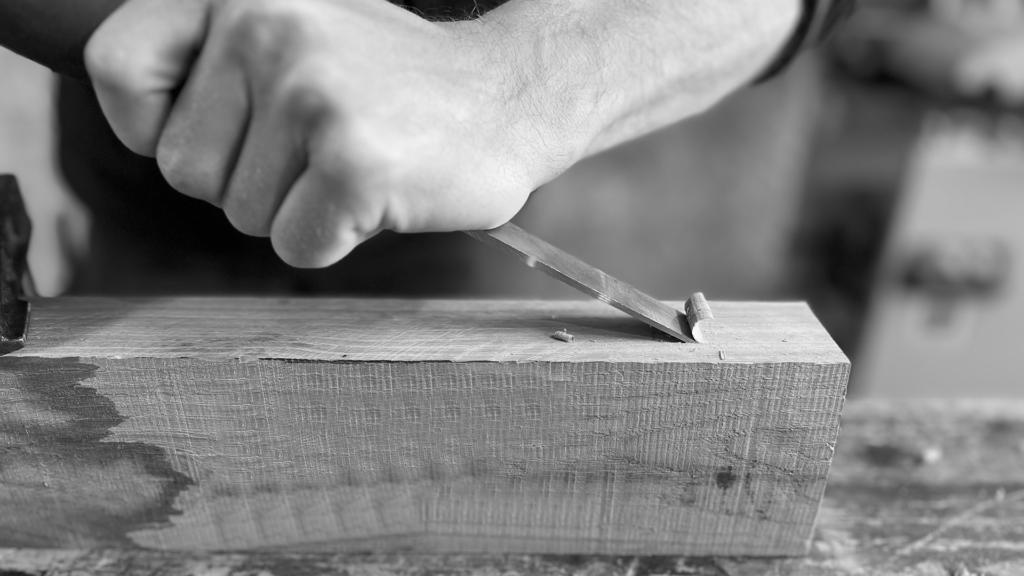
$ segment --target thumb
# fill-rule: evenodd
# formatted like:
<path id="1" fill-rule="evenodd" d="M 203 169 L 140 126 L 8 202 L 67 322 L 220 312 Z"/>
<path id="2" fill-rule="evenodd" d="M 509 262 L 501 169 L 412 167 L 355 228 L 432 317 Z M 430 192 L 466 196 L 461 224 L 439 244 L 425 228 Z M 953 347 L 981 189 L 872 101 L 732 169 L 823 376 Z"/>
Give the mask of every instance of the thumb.
<path id="1" fill-rule="evenodd" d="M 145 156 L 155 156 L 158 140 L 172 105 L 175 92 L 184 82 L 191 66 L 205 38 L 210 7 L 210 0 L 129 0 L 104 21 L 92 36 L 85 47 L 85 63 L 102 109 L 115 134 L 130 150 Z"/>

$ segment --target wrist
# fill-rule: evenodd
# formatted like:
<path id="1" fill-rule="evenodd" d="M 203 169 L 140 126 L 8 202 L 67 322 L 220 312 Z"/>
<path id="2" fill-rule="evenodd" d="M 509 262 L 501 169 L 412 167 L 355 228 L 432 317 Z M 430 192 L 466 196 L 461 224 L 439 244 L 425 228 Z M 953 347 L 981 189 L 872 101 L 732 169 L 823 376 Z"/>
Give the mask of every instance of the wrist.
<path id="1" fill-rule="evenodd" d="M 536 188 L 558 175 L 583 156 L 603 126 L 603 120 L 611 114 L 613 98 L 608 97 L 608 84 L 604 77 L 611 64 L 589 39 L 578 14 L 566 9 L 572 2 L 533 3 L 512 0 L 478 19 L 445 24 L 457 38 L 460 53 L 466 55 L 475 76 L 488 87 L 489 105 L 503 129 L 505 152 L 515 157 L 524 170 L 523 177 L 532 188 Z"/>
<path id="2" fill-rule="evenodd" d="M 479 23 L 491 44 L 492 63 L 504 77 L 507 101 L 540 126 L 532 129 L 555 142 L 574 161 L 701 112 L 733 90 L 748 83 L 764 69 L 794 31 L 800 14 L 800 0 L 688 0 L 684 2 L 645 3 L 642 7 L 631 3 L 571 0 L 539 2 L 512 0 L 482 17 Z"/>

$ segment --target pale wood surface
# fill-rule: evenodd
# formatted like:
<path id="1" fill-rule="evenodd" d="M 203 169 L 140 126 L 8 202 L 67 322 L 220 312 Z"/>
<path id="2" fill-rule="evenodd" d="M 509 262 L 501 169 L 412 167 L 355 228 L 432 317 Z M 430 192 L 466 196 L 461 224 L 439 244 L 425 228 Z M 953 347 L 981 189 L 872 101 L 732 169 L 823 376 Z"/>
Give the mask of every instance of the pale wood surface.
<path id="1" fill-rule="evenodd" d="M 819 514 L 809 556 L 789 559 L 756 559 L 736 557 L 376 554 L 291 553 L 282 551 L 226 554 L 109 549 L 101 550 L 0 550 L 0 571 L 9 570 L 20 576 L 111 575 L 219 575 L 309 576 L 335 574 L 414 575 L 445 574 L 476 576 L 512 574 L 611 576 L 697 575 L 705 576 L 1017 576 L 1024 573 L 1024 401 L 965 402 L 848 402 L 828 488 Z"/>
<path id="2" fill-rule="evenodd" d="M 831 460 L 849 365 L 803 304 L 711 304 L 717 320 L 713 344 L 667 342 L 644 325 L 599 303 L 218 299 L 66 300 L 35 302 L 29 346 L 0 360 L 0 509 L 0 545 L 51 547 L 138 546 L 162 550 L 415 551 L 604 553 L 797 554 L 804 552 Z M 548 337 L 563 327 L 577 336 L 571 345 Z"/>
<path id="3" fill-rule="evenodd" d="M 672 341 L 642 323 L 597 301 L 504 301 L 228 298 L 139 298 L 135 299 L 59 298 L 33 302 L 30 346 L 14 357 L 164 358 L 225 359 L 284 359 L 328 361 L 455 362 L 542 362 L 721 363 L 719 351 L 724 351 L 728 363 L 842 363 L 847 360 L 804 303 L 710 302 L 717 323 L 705 346 Z M 548 337 L 563 327 L 577 338 L 571 346 Z M 681 311 L 685 302 L 672 302 Z"/>

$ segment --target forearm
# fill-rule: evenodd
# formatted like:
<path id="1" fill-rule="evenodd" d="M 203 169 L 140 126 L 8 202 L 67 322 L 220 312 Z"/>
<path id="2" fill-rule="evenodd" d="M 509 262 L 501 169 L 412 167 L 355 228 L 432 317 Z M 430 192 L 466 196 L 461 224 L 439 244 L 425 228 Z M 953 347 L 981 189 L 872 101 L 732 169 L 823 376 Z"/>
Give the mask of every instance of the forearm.
<path id="1" fill-rule="evenodd" d="M 800 0 L 547 0 L 513 0 L 483 17 L 481 24 L 494 43 L 490 57 L 510 63 L 505 97 L 534 117 L 542 115 L 550 131 L 540 137 L 568 139 L 565 143 L 578 157 L 592 154 L 657 129 L 704 110 L 730 92 L 751 81 L 768 66 L 795 29 L 800 13 Z"/>

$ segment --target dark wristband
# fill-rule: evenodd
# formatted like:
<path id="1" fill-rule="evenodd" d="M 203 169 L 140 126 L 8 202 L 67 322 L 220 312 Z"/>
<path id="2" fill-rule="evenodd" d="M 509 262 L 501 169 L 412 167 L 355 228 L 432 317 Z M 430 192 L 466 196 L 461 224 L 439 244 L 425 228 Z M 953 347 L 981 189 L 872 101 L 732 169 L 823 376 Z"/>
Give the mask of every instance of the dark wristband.
<path id="1" fill-rule="evenodd" d="M 776 58 L 762 74 L 757 77 L 756 83 L 762 82 L 773 77 L 789 66 L 792 62 L 803 50 L 817 46 L 827 40 L 838 26 L 851 15 L 856 6 L 857 0 L 803 0 L 802 14 L 795 31 Z"/>
<path id="2" fill-rule="evenodd" d="M 0 45 L 50 68 L 56 72 L 84 81 L 88 79 L 83 60 L 84 47 L 93 33 L 107 16 L 126 0 L 0 0 Z"/>

